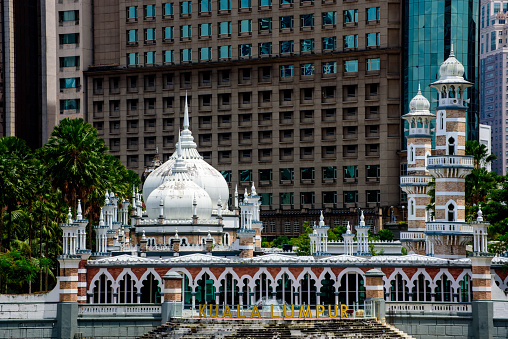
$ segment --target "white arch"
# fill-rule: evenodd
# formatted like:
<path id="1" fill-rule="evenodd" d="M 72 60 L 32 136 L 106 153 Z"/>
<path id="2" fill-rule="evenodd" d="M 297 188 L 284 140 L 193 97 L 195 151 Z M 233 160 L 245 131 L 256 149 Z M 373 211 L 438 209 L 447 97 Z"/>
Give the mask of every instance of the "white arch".
<path id="1" fill-rule="evenodd" d="M 143 274 L 140 279 L 136 282 L 135 287 L 137 287 L 139 292 L 143 286 L 143 281 L 147 279 L 147 277 L 151 272 L 154 276 L 155 278 L 159 283 L 159 285 L 161 288 L 162 291 L 164 285 L 163 284 L 162 278 L 159 275 L 155 270 L 154 268 L 147 268 L 147 269 Z"/>
<path id="2" fill-rule="evenodd" d="M 111 274 L 107 269 L 108 268 L 100 268 L 99 270 L 91 281 L 89 285 L 88 293 L 93 293 L 93 289 L 95 285 L 95 282 L 99 280 L 101 275 L 104 274 L 107 278 L 108 281 L 109 279 L 112 283 L 112 287 L 114 291 L 117 288 L 115 279 L 113 278 Z"/>
<path id="3" fill-rule="evenodd" d="M 389 291 L 391 287 L 391 283 L 395 278 L 396 274 L 401 274 L 402 278 L 402 279 L 406 281 L 406 287 L 411 288 L 412 288 L 412 284 L 406 273 L 405 272 L 404 273 L 403 268 L 398 267 L 400 268 L 395 268 L 395 269 L 389 277 L 384 276 L 386 277 L 383 278 L 386 292 L 387 291 Z"/>

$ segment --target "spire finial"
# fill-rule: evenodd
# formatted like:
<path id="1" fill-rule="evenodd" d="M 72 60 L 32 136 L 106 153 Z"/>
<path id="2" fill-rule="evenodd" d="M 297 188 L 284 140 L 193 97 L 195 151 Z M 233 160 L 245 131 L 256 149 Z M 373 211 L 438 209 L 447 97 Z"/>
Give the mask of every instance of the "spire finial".
<path id="1" fill-rule="evenodd" d="M 346 234 L 351 234 L 351 229 L 349 221 L 347 221 L 347 229 Z"/>
<path id="2" fill-rule="evenodd" d="M 325 226 L 323 212 L 321 209 L 320 215 L 320 219 L 319 226 Z"/>
<path id="3" fill-rule="evenodd" d="M 448 56 L 453 57 L 454 57 L 453 42 L 451 42 L 450 55 Z"/>
<path id="4" fill-rule="evenodd" d="M 416 94 L 421 94 L 421 86 L 419 82 L 418 87 L 418 93 Z"/>
<path id="5" fill-rule="evenodd" d="M 254 183 L 254 181 L 252 181 L 251 191 L 251 195 L 254 196 L 256 196 L 257 195 L 256 190 Z"/>
<path id="6" fill-rule="evenodd" d="M 78 199 L 77 214 L 77 220 L 82 220 L 82 214 L 81 199 Z"/>
<path id="7" fill-rule="evenodd" d="M 183 126 L 184 130 L 190 129 L 189 128 L 189 116 L 188 105 L 187 92 L 186 90 L 185 100 L 184 117 Z"/>
<path id="8" fill-rule="evenodd" d="M 177 158 L 180 158 L 182 156 L 181 139 L 181 131 L 179 131 L 179 137 L 177 151 Z M 184 127 L 185 129 L 185 126 Z"/>
<path id="9" fill-rule="evenodd" d="M 68 224 L 72 224 L 73 223 L 72 216 L 71 207 L 69 207 L 68 210 Z"/>
<path id="10" fill-rule="evenodd" d="M 365 219 L 363 210 L 361 211 L 360 222 L 360 226 L 365 226 Z"/>
<path id="11" fill-rule="evenodd" d="M 178 234 L 178 230 L 176 227 L 175 232 L 175 237 L 173 238 L 178 239 L 179 238 Z"/>
<path id="12" fill-rule="evenodd" d="M 477 216 L 477 221 L 481 221 L 485 220 L 483 218 L 483 213 L 481 208 L 481 204 L 479 204 L 479 206 Z"/>
<path id="13" fill-rule="evenodd" d="M 142 236 L 142 240 L 146 240 L 145 229 L 144 227 L 143 229 Z"/>
<path id="14" fill-rule="evenodd" d="M 100 218 L 99 222 L 99 226 L 105 226 L 104 222 L 103 209 L 101 206 Z"/>

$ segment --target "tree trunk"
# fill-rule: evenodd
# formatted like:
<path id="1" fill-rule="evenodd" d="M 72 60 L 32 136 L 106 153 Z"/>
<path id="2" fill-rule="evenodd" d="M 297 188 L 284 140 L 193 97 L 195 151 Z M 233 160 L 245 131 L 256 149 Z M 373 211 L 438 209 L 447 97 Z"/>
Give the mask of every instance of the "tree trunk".
<path id="1" fill-rule="evenodd" d="M 9 251 L 11 249 L 10 242 L 11 244 L 12 230 L 12 207 L 8 206 L 9 220 L 8 234 L 6 247 Z"/>
<path id="2" fill-rule="evenodd" d="M 0 206 L 0 252 L 2 252 L 3 241 L 4 225 L 3 219 L 4 211 L 4 206 Z"/>
<path id="3" fill-rule="evenodd" d="M 40 225 L 40 242 L 39 246 L 40 250 L 39 255 L 40 258 L 43 258 L 43 227 L 42 218 L 42 214 L 41 212 Z M 40 291 L 44 290 L 43 289 L 43 269 L 41 266 L 40 277 Z M 46 227 L 47 229 L 48 220 L 48 216 L 46 213 Z"/>

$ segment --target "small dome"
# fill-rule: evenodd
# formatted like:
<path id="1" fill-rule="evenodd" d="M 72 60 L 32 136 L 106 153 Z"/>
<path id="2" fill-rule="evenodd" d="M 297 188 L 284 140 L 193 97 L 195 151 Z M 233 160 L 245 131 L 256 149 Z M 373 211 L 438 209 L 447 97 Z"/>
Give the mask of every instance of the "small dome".
<path id="1" fill-rule="evenodd" d="M 453 45 L 452 45 L 449 58 L 442 63 L 440 67 L 439 74 L 441 78 L 452 77 L 459 77 L 463 78 L 464 72 L 464 66 L 455 58 L 453 50 Z"/>
<path id="2" fill-rule="evenodd" d="M 430 105 L 429 101 L 422 94 L 419 86 L 418 92 L 416 96 L 411 100 L 409 105 L 410 113 L 424 111 L 429 111 Z"/>

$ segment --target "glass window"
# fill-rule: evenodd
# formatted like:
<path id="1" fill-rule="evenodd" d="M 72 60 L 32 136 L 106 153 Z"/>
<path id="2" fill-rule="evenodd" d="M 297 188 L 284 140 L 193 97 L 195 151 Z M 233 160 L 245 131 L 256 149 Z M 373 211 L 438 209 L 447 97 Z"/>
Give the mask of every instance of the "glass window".
<path id="1" fill-rule="evenodd" d="M 305 205 L 306 204 L 313 204 L 315 199 L 315 195 L 314 192 L 302 192 L 301 195 L 301 204 Z M 294 228 L 295 233 L 298 233 L 299 231 L 299 223 L 295 221 Z"/>
<path id="2" fill-rule="evenodd" d="M 250 170 L 240 170 L 239 172 L 240 182 L 248 182 L 252 181 L 252 171 Z"/>
<path id="3" fill-rule="evenodd" d="M 229 0 L 219 0 L 219 10 L 231 10 L 231 1 Z"/>
<path id="4" fill-rule="evenodd" d="M 281 41 L 280 44 L 280 53 L 293 53 L 294 51 L 294 43 L 291 39 L 290 41 Z"/>
<path id="5" fill-rule="evenodd" d="M 219 34 L 231 34 L 231 22 L 220 22 L 219 25 Z"/>
<path id="6" fill-rule="evenodd" d="M 156 6 L 154 5 L 146 5 L 145 8 L 145 17 L 147 18 L 151 18 L 156 16 Z"/>
<path id="7" fill-rule="evenodd" d="M 280 0 L 281 5 L 286 4 L 293 4 L 294 1 L 292 0 Z"/>
<path id="8" fill-rule="evenodd" d="M 69 34 L 60 34 L 60 43 L 61 45 L 66 44 L 79 44 L 79 33 L 71 33 Z"/>
<path id="9" fill-rule="evenodd" d="M 380 70 L 380 59 L 378 58 L 367 59 L 367 71 L 371 71 Z"/>
<path id="10" fill-rule="evenodd" d="M 267 55 L 271 55 L 272 53 L 272 43 L 270 42 L 259 43 L 259 54 L 260 56 Z"/>
<path id="11" fill-rule="evenodd" d="M 61 111 L 68 110 L 79 110 L 80 104 L 79 99 L 67 99 L 63 100 L 60 100 L 60 109 Z"/>
<path id="12" fill-rule="evenodd" d="M 192 2 L 190 1 L 180 2 L 180 13 L 183 14 L 191 14 L 192 12 Z"/>
<path id="13" fill-rule="evenodd" d="M 280 66 L 281 73 L 281 77 L 293 77 L 294 75 L 294 66 L 292 65 L 284 65 Z"/>
<path id="14" fill-rule="evenodd" d="M 192 37 L 192 26 L 190 25 L 185 25 L 180 27 L 181 38 L 188 38 Z"/>
<path id="15" fill-rule="evenodd" d="M 182 49 L 181 52 L 181 61 L 184 62 L 188 62 L 192 61 L 192 49 Z"/>
<path id="16" fill-rule="evenodd" d="M 379 178 L 380 176 L 380 166 L 378 165 L 367 165 L 366 168 L 367 177 L 370 178 Z"/>
<path id="17" fill-rule="evenodd" d="M 136 6 L 129 6 L 131 7 L 127 7 L 127 19 L 137 19 L 138 17 L 138 7 Z"/>
<path id="18" fill-rule="evenodd" d="M 323 50 L 335 50 L 336 48 L 336 37 L 324 37 L 323 40 Z"/>
<path id="19" fill-rule="evenodd" d="M 165 27 L 164 30 L 164 39 L 174 39 L 174 27 L 172 26 L 168 27 Z"/>
<path id="20" fill-rule="evenodd" d="M 231 58 L 231 46 L 219 46 L 219 58 L 222 59 L 226 59 Z"/>
<path id="21" fill-rule="evenodd" d="M 80 84 L 80 78 L 61 78 L 60 81 L 60 87 L 61 89 L 70 88 L 75 88 L 79 86 Z"/>
<path id="22" fill-rule="evenodd" d="M 261 204 L 264 205 L 271 205 L 272 203 L 272 193 L 263 193 L 259 194 L 261 198 Z"/>
<path id="23" fill-rule="evenodd" d="M 212 10 L 212 0 L 200 0 L 200 9 L 199 7 L 200 13 L 207 12 L 211 12 Z"/>
<path id="24" fill-rule="evenodd" d="M 239 56 L 241 57 L 245 57 L 252 56 L 252 44 L 242 44 L 240 45 L 239 46 Z"/>
<path id="25" fill-rule="evenodd" d="M 323 25 L 335 25 L 336 23 L 336 12 L 327 12 L 323 13 Z"/>
<path id="26" fill-rule="evenodd" d="M 282 16 L 284 17 L 280 17 L 280 29 L 293 29 L 294 25 L 294 17 L 292 16 Z"/>
<path id="27" fill-rule="evenodd" d="M 330 192 L 323 192 L 323 203 L 326 204 L 333 204 L 337 203 L 337 192 L 332 191 Z"/>
<path id="28" fill-rule="evenodd" d="M 167 50 L 169 51 L 164 51 L 164 62 L 167 63 L 173 63 L 174 61 L 174 51 L 172 50 Z"/>
<path id="29" fill-rule="evenodd" d="M 210 47 L 206 48 L 201 48 L 199 52 L 200 56 L 200 60 L 204 61 L 207 60 L 211 60 L 212 58 L 212 48 Z"/>
<path id="30" fill-rule="evenodd" d="M 305 14 L 300 16 L 301 22 L 301 26 L 302 28 L 307 27 L 313 27 L 314 25 L 314 14 Z"/>
<path id="31" fill-rule="evenodd" d="M 357 23 L 358 21 L 358 10 L 356 9 L 352 9 L 354 10 L 347 10 L 343 12 L 344 14 L 344 23 Z"/>
<path id="32" fill-rule="evenodd" d="M 358 166 L 345 166 L 343 167 L 344 173 L 344 179 L 356 179 L 358 176 Z"/>
<path id="33" fill-rule="evenodd" d="M 280 180 L 286 181 L 290 181 L 294 180 L 294 169 L 292 168 L 284 168 L 280 169 Z"/>
<path id="34" fill-rule="evenodd" d="M 270 18 L 263 18 L 259 19 L 259 30 L 262 31 L 271 31 L 272 29 L 272 19 Z"/>
<path id="35" fill-rule="evenodd" d="M 337 168 L 334 166 L 329 166 L 327 167 L 323 167 L 322 169 L 323 175 L 323 179 L 336 179 L 337 175 Z"/>
<path id="36" fill-rule="evenodd" d="M 351 48 L 357 48 L 358 46 L 358 35 L 347 35 L 345 36 L 344 37 L 344 49 Z"/>
<path id="37" fill-rule="evenodd" d="M 139 57 L 138 53 L 129 53 L 128 56 L 128 65 L 138 65 L 139 63 Z"/>
<path id="38" fill-rule="evenodd" d="M 147 41 L 151 41 L 156 39 L 156 29 L 154 28 L 150 28 L 145 30 L 145 40 Z"/>
<path id="39" fill-rule="evenodd" d="M 252 20 L 248 19 L 250 20 L 243 20 L 239 21 L 239 32 L 242 33 L 252 32 Z"/>
<path id="40" fill-rule="evenodd" d="M 281 193 L 280 196 L 280 204 L 283 205 L 293 205 L 294 203 L 294 193 L 292 192 L 288 192 L 286 193 Z"/>
<path id="41" fill-rule="evenodd" d="M 378 7 L 374 7 L 372 8 L 367 8 L 367 20 L 369 21 L 380 20 L 380 8 Z"/>
<path id="42" fill-rule="evenodd" d="M 367 47 L 375 47 L 380 46 L 380 33 L 371 33 L 367 34 Z"/>
<path id="43" fill-rule="evenodd" d="M 232 181 L 232 171 L 230 170 L 221 170 L 221 173 L 224 178 L 225 179 L 227 183 L 231 183 Z"/>
<path id="44" fill-rule="evenodd" d="M 380 191 L 378 190 L 367 190 L 366 193 L 367 199 L 367 203 L 379 203 L 380 201 Z"/>
<path id="45" fill-rule="evenodd" d="M 145 55 L 145 64 L 152 64 L 156 63 L 156 52 L 146 52 Z"/>
<path id="46" fill-rule="evenodd" d="M 251 8 L 252 6 L 252 0 L 239 0 L 239 7 L 240 9 L 245 8 Z"/>
<path id="47" fill-rule="evenodd" d="M 307 63 L 301 65 L 301 75 L 304 76 L 314 75 L 315 71 L 315 68 L 313 63 Z"/>
<path id="48" fill-rule="evenodd" d="M 333 74 L 337 73 L 337 62 L 324 62 L 323 65 L 323 74 Z"/>
<path id="49" fill-rule="evenodd" d="M 59 21 L 62 22 L 75 21 L 79 21 L 79 11 L 71 10 L 69 11 L 65 11 L 59 12 Z"/>
<path id="50" fill-rule="evenodd" d="M 300 39 L 301 45 L 301 52 L 313 52 L 314 50 L 314 39 L 302 39 L 301 41 Z"/>
<path id="51" fill-rule="evenodd" d="M 128 42 L 137 42 L 138 40 L 138 30 L 128 30 L 127 33 L 128 38 Z"/>
<path id="52" fill-rule="evenodd" d="M 357 191 L 344 191 L 344 203 L 357 203 L 358 199 L 358 195 Z"/>
<path id="53" fill-rule="evenodd" d="M 314 180 L 315 178 L 315 172 L 313 167 L 309 168 L 301 168 L 301 179 L 306 180 Z"/>
<path id="54" fill-rule="evenodd" d="M 260 6 L 272 6 L 272 0 L 260 0 L 259 2 Z"/>
<path id="55" fill-rule="evenodd" d="M 344 62 L 344 71 L 347 72 L 358 72 L 358 60 L 348 60 Z"/>
<path id="56" fill-rule="evenodd" d="M 174 15 L 174 4 L 172 3 L 167 3 L 163 5 L 163 11 L 164 11 L 163 15 L 165 16 L 169 16 Z"/>
<path id="57" fill-rule="evenodd" d="M 70 56 L 68 57 L 61 57 L 60 60 L 60 67 L 78 67 L 79 69 L 80 63 L 80 57 L 78 56 Z"/>
<path id="58" fill-rule="evenodd" d="M 203 24 L 199 25 L 200 37 L 212 36 L 212 24 L 208 23 L 209 24 Z"/>

